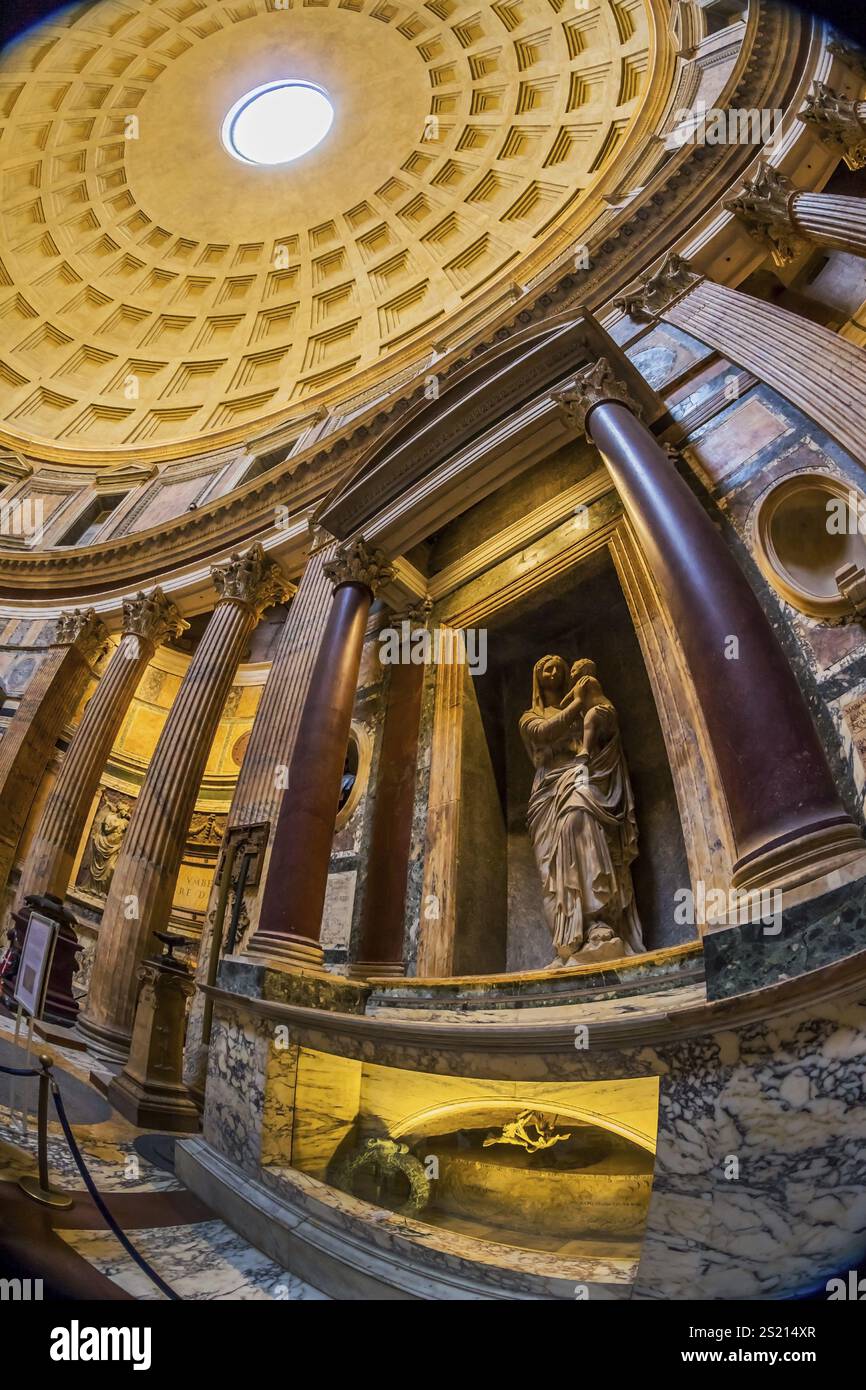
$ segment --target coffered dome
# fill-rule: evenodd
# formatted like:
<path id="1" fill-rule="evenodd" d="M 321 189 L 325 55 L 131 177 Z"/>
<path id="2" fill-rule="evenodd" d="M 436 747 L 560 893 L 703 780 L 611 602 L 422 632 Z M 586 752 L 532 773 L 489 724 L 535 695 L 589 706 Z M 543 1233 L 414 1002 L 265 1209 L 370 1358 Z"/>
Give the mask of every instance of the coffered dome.
<path id="1" fill-rule="evenodd" d="M 615 187 L 618 157 L 643 139 L 650 67 L 668 82 L 652 0 L 589 0 L 585 6 L 556 0 L 431 0 L 414 8 L 384 0 L 102 0 L 70 8 L 7 51 L 0 66 L 2 217 L 0 371 L 3 381 L 2 441 L 61 461 L 176 456 L 291 419 L 413 366 L 572 248 L 606 207 L 602 195 Z M 226 114 L 251 89 L 288 78 L 324 88 L 335 113 L 323 142 L 292 162 L 264 167 L 234 159 L 220 136 Z"/>

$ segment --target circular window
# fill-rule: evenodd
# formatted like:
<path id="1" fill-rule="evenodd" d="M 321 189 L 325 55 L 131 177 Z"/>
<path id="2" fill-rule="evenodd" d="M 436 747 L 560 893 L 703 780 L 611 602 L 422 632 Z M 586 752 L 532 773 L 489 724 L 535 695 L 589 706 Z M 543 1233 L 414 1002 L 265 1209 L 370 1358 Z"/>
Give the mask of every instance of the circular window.
<path id="1" fill-rule="evenodd" d="M 861 528 L 866 529 L 866 502 L 847 482 L 831 476 L 817 473 L 792 475 L 772 488 L 759 504 L 756 522 L 757 556 L 763 572 L 780 594 L 797 609 L 816 618 L 834 618 L 851 612 L 850 604 L 840 592 L 837 581 L 837 571 L 852 564 L 866 568 L 866 539 Z"/>
<path id="2" fill-rule="evenodd" d="M 328 134 L 334 119 L 333 107 L 325 90 L 311 83 L 293 80 L 285 80 L 265 84 L 247 93 L 230 109 L 222 125 L 222 139 L 225 146 L 234 157 L 246 163 L 263 166 L 273 166 L 291 162 L 315 148 Z"/>

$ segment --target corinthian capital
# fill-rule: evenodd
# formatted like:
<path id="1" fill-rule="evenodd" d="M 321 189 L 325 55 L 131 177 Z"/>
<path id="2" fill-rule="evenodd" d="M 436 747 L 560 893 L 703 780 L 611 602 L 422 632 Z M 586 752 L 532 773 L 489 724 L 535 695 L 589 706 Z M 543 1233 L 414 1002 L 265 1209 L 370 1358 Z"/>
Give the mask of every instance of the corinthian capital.
<path id="1" fill-rule="evenodd" d="M 687 292 L 701 279 L 700 275 L 691 269 L 689 263 L 675 252 L 669 252 L 658 269 L 652 274 L 640 278 L 636 287 L 627 291 L 614 300 L 614 306 L 637 321 L 660 317 L 674 301 Z"/>
<path id="2" fill-rule="evenodd" d="M 789 178 L 762 159 L 753 179 L 747 180 L 739 194 L 723 203 L 725 209 L 737 215 L 756 239 L 764 243 L 777 265 L 786 265 L 811 245 L 797 230 L 791 206 L 798 191 Z"/>
<path id="3" fill-rule="evenodd" d="M 261 545 L 256 542 L 244 555 L 233 554 L 228 562 L 212 567 L 211 577 L 218 596 L 218 602 L 234 602 L 247 605 L 254 613 L 257 620 L 267 607 L 284 600 L 292 589 L 276 562 L 269 558 Z"/>
<path id="4" fill-rule="evenodd" d="M 838 96 L 828 85 L 818 80 L 814 80 L 804 108 L 797 116 L 800 121 L 813 127 L 821 140 L 841 156 L 850 170 L 855 170 L 866 166 L 866 128 L 857 111 L 866 109 L 866 104 Z"/>
<path id="5" fill-rule="evenodd" d="M 148 595 L 140 591 L 135 598 L 124 600 L 122 630 L 124 634 L 132 634 L 155 648 L 167 640 L 178 636 L 190 626 L 183 618 L 173 602 L 167 598 L 159 586 Z"/>
<path id="6" fill-rule="evenodd" d="M 56 628 L 55 645 L 75 646 L 87 662 L 92 663 L 104 655 L 107 649 L 108 632 L 104 624 L 93 608 L 83 610 L 77 609 L 61 612 Z"/>
<path id="7" fill-rule="evenodd" d="M 635 415 L 640 416 L 640 407 L 631 396 L 625 384 L 616 377 L 608 359 L 602 357 L 593 365 L 580 372 L 561 390 L 552 393 L 552 399 L 557 402 L 562 417 L 567 425 L 576 431 L 586 433 L 586 417 L 592 408 L 604 402 L 618 402 L 628 407 Z"/>
<path id="8" fill-rule="evenodd" d="M 841 61 L 854 73 L 866 80 L 866 52 L 848 41 L 841 33 L 834 31 L 833 36 L 827 45 L 827 51 Z"/>
<path id="9" fill-rule="evenodd" d="M 347 583 L 363 584 L 375 596 L 379 589 L 394 577 L 394 569 L 382 551 L 369 548 L 362 538 L 348 545 L 339 545 L 333 559 L 324 563 L 323 572 L 335 588 Z"/>

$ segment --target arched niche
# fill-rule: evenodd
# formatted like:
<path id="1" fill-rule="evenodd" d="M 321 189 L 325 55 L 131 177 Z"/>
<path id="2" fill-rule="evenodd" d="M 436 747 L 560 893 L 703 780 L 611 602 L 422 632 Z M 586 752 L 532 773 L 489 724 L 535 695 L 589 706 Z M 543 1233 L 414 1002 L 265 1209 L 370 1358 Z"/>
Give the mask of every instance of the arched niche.
<path id="1" fill-rule="evenodd" d="M 779 595 L 799 611 L 817 619 L 833 620 L 851 612 L 850 602 L 839 589 L 837 572 L 852 565 L 866 569 L 866 540 L 860 523 L 866 530 L 866 499 L 848 481 L 828 473 L 802 472 L 788 476 L 768 489 L 757 504 L 754 520 L 756 553 L 762 572 Z"/>

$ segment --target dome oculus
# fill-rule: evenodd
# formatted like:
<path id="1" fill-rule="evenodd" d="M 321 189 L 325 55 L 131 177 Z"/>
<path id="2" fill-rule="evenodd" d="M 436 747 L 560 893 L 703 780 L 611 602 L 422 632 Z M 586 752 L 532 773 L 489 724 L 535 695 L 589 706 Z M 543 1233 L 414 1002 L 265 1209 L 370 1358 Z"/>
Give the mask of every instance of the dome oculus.
<path id="1" fill-rule="evenodd" d="M 232 106 L 222 124 L 222 142 L 234 157 L 248 164 L 270 166 L 291 162 L 315 148 L 328 134 L 334 118 L 334 110 L 326 92 L 321 88 L 305 81 L 284 80 L 269 83 L 251 90 Z"/>

